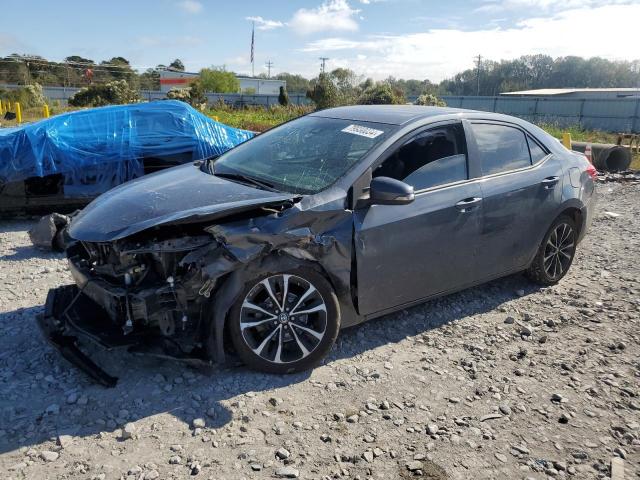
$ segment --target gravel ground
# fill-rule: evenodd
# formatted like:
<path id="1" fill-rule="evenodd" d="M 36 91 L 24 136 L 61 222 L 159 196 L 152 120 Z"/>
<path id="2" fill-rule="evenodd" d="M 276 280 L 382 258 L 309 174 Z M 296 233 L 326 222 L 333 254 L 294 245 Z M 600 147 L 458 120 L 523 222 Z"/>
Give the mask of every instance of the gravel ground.
<path id="1" fill-rule="evenodd" d="M 592 230 L 581 246 L 571 272 L 557 287 L 539 289 L 520 276 L 513 276 L 343 331 L 327 363 L 311 372 L 289 376 L 268 376 L 241 368 L 197 370 L 182 364 L 118 352 L 94 352 L 100 363 L 121 380 L 114 390 L 92 384 L 45 343 L 36 328 L 35 315 L 40 312 L 48 289 L 71 281 L 62 255 L 38 252 L 30 246 L 26 232 L 33 221 L 0 222 L 0 476 L 4 479 L 162 479 L 191 477 L 213 479 L 301 478 L 428 478 L 432 479 L 533 478 L 608 478 L 612 462 L 624 468 L 624 478 L 640 478 L 640 262 L 640 185 L 608 184 L 600 186 L 601 199 Z"/>

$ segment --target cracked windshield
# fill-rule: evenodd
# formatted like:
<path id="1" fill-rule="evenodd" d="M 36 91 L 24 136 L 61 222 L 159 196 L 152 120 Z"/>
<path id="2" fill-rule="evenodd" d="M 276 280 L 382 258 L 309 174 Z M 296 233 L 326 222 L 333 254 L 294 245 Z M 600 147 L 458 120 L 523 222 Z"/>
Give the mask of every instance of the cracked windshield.
<path id="1" fill-rule="evenodd" d="M 319 192 L 330 186 L 360 160 L 364 157 L 367 152 L 387 138 L 396 127 L 385 124 L 309 116 L 286 124 L 258 136 L 254 139 L 228 152 L 216 161 L 214 167 L 215 174 L 226 175 L 240 175 L 259 180 L 283 191 L 306 194 Z"/>

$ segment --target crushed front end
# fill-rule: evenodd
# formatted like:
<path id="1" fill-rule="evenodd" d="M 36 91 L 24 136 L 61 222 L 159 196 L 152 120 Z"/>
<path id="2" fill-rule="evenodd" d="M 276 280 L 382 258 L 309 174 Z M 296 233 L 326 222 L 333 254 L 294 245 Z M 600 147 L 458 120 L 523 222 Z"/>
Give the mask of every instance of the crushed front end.
<path id="1" fill-rule="evenodd" d="M 208 252 L 218 247 L 212 235 L 200 234 L 165 238 L 149 235 L 108 242 L 73 242 L 67 249 L 69 268 L 76 285 L 67 285 L 50 291 L 40 325 L 45 335 L 69 360 L 102 384 L 112 386 L 116 381 L 100 369 L 77 348 L 77 337 L 83 337 L 108 349 L 123 347 L 142 352 L 185 359 L 202 359 L 206 357 L 201 343 L 203 319 L 207 312 L 203 308 L 216 282 L 203 278 L 203 272 L 192 253 L 202 249 Z"/>

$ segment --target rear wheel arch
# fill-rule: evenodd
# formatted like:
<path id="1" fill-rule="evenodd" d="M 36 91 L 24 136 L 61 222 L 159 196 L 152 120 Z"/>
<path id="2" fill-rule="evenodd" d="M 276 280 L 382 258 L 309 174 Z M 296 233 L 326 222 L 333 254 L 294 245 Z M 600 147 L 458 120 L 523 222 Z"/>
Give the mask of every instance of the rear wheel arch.
<path id="1" fill-rule="evenodd" d="M 579 237 L 584 225 L 584 219 L 581 207 L 583 206 L 576 200 L 570 200 L 560 207 L 556 215 L 544 226 L 544 231 L 538 233 L 539 236 L 536 245 L 536 251 L 532 253 L 527 265 L 530 265 L 537 253 L 540 242 L 543 240 L 549 229 L 560 217 L 567 216 L 571 218 L 575 224 L 577 235 Z"/>
<path id="2" fill-rule="evenodd" d="M 582 230 L 584 222 L 582 210 L 577 207 L 573 206 L 564 209 L 554 220 L 555 221 L 560 217 L 564 215 L 570 217 L 574 222 L 577 231 L 578 237 Z"/>
<path id="3" fill-rule="evenodd" d="M 544 227 L 544 231 L 539 235 L 539 242 L 543 239 L 551 225 L 560 217 L 564 215 L 570 217 L 575 222 L 578 233 L 582 230 L 584 221 L 583 214 L 583 209 L 584 205 L 577 199 L 573 198 L 564 201 L 558 208 L 555 213 Z"/>
<path id="4" fill-rule="evenodd" d="M 545 234 L 532 261 L 524 273 L 531 280 L 541 285 L 553 285 L 562 279 L 568 271 L 575 257 L 577 234 L 577 227 L 573 216 L 574 212 L 569 211 L 562 213 L 556 217 Z"/>

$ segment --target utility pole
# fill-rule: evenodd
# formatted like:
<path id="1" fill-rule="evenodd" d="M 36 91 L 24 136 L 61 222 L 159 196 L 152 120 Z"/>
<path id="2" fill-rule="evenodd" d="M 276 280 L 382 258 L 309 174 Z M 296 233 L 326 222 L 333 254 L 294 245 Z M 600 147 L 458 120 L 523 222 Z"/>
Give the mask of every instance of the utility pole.
<path id="1" fill-rule="evenodd" d="M 325 65 L 327 60 L 329 60 L 329 58 L 327 57 L 319 57 L 319 58 L 321 61 L 321 73 L 325 73 Z"/>
<path id="2" fill-rule="evenodd" d="M 480 82 L 481 62 L 481 55 L 478 55 L 477 60 L 477 94 L 479 97 L 480 93 Z"/>
<path id="3" fill-rule="evenodd" d="M 25 60 L 26 70 L 26 79 L 27 79 L 26 83 L 27 85 L 31 84 L 31 77 L 30 66 L 29 62 Z"/>
<path id="4" fill-rule="evenodd" d="M 268 78 L 272 77 L 271 76 L 271 69 L 273 66 L 274 65 L 272 61 L 267 61 L 265 65 L 267 67 L 268 71 Z"/>

